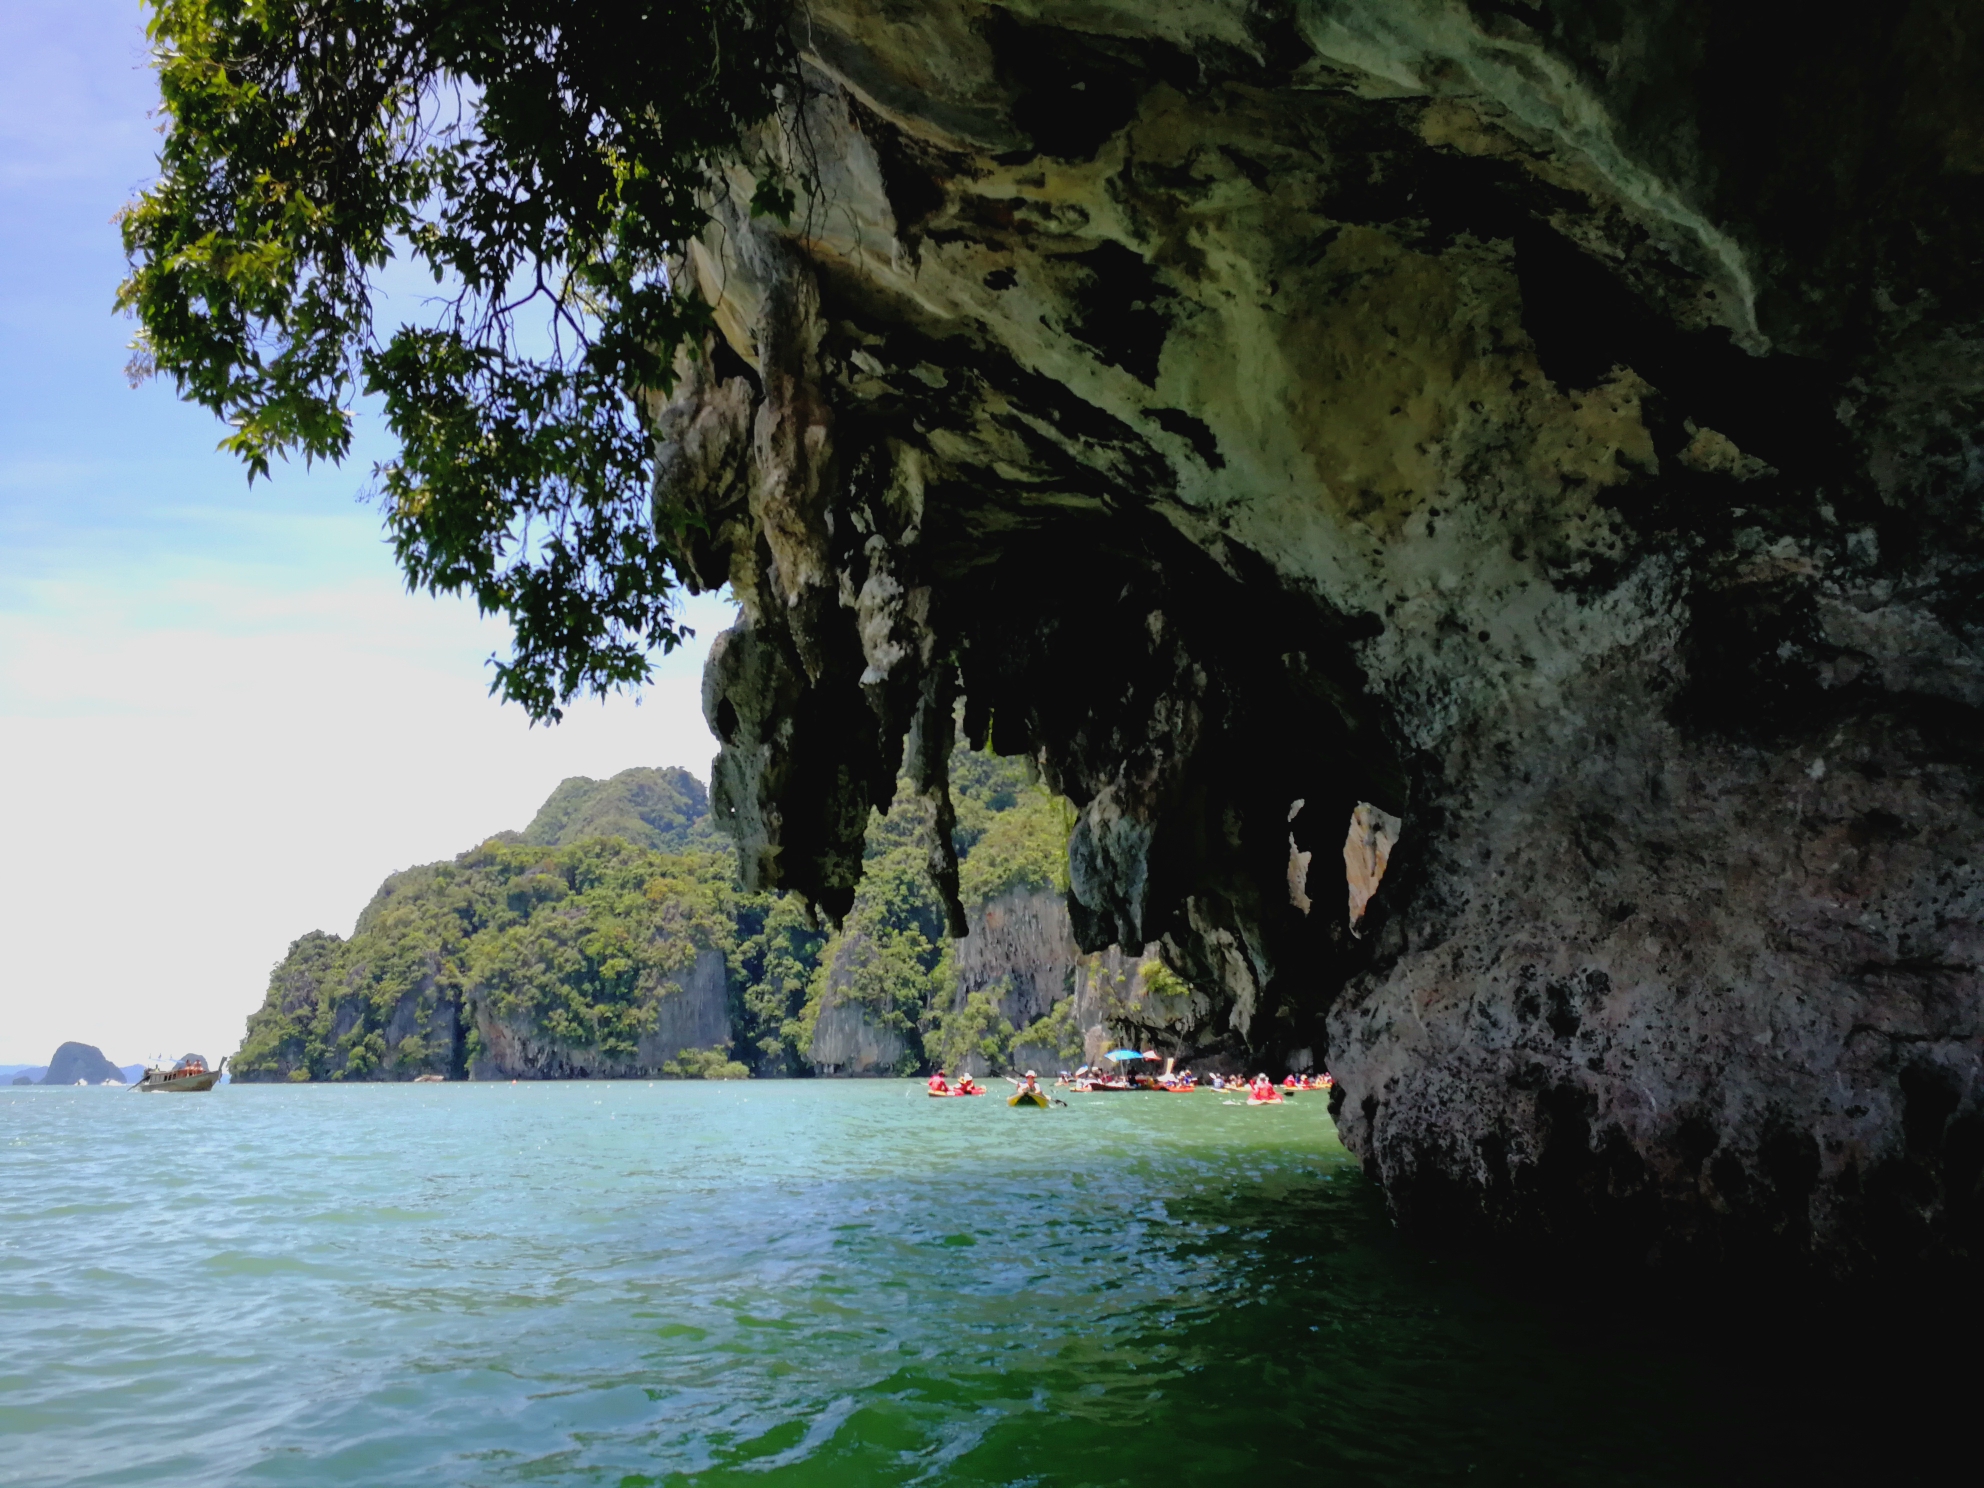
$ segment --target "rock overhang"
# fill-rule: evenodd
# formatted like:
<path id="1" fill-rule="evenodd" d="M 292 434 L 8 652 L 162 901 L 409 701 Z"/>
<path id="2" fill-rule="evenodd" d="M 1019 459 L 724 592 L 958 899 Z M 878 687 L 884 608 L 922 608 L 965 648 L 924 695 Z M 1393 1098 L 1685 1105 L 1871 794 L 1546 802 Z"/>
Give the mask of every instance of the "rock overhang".
<path id="1" fill-rule="evenodd" d="M 1926 5 L 1773 44 L 1759 6 L 1541 7 L 1533 14 L 1427 1 L 1264 7 L 823 4 L 805 15 L 810 91 L 759 145 L 813 181 L 788 225 L 727 205 L 684 265 L 721 327 L 665 409 L 658 511 L 696 514 L 691 577 L 735 586 L 746 616 L 712 656 L 705 703 L 723 746 L 712 796 L 741 839 L 747 882 L 794 887 L 837 915 L 851 898 L 869 806 L 888 801 L 907 738 L 913 777 L 939 801 L 955 702 L 975 744 L 1027 755 L 1077 807 L 1069 906 L 1084 946 L 1153 944 L 1217 1001 L 1232 1038 L 1259 1049 L 1327 1048 L 1345 1097 L 1339 1119 L 1403 1216 L 1514 1234 L 1609 1226 L 1638 1246 L 1722 1253 L 1759 1237 L 1834 1265 L 1970 1242 L 1962 1134 L 1978 1102 L 1976 645 L 1979 353 L 1977 109 L 1931 42 L 1968 36 L 1966 13 Z M 1291 893 L 1290 854 L 1333 858 L 1360 803 L 1401 823 L 1361 936 L 1332 896 Z M 1893 1216 L 1900 1188 L 1930 1194 L 1915 1230 Z M 956 883 L 941 830 L 932 873 Z"/>

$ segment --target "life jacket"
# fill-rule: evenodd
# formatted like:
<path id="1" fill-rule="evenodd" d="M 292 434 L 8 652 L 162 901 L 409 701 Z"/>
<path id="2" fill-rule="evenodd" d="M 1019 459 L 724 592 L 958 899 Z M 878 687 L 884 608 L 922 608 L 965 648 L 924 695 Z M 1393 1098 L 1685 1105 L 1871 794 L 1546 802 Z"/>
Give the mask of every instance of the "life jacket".
<path id="1" fill-rule="evenodd" d="M 941 1075 L 933 1075 L 928 1082 L 928 1087 L 932 1092 L 947 1093 L 949 1089 L 947 1084 Z"/>

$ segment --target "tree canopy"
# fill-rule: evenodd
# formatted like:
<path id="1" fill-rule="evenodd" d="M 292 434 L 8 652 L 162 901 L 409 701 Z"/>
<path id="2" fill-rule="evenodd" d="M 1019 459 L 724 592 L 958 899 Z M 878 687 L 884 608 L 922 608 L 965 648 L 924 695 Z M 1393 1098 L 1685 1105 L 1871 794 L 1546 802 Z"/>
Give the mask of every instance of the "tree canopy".
<path id="1" fill-rule="evenodd" d="M 260 477 L 275 458 L 345 459 L 357 400 L 377 396 L 399 453 L 374 471 L 389 533 L 409 586 L 463 594 L 511 621 L 515 645 L 492 685 L 542 719 L 575 695 L 646 678 L 651 652 L 678 642 L 670 561 L 687 514 L 651 510 L 646 393 L 669 390 L 675 353 L 708 326 L 708 307 L 671 287 L 669 260 L 705 224 L 719 169 L 797 77 L 782 0 L 156 0 L 150 28 L 165 117 L 158 178 L 121 216 L 130 271 L 117 302 L 139 320 L 132 375 L 160 374 L 232 426 L 223 443 Z M 382 273 L 395 258 L 418 265 L 437 286 L 428 317 L 384 326 L 376 312 Z M 792 191 L 768 168 L 753 197 L 754 210 L 790 211 Z"/>
<path id="2" fill-rule="evenodd" d="M 297 939 L 275 969 L 232 1067 L 243 1080 L 405 1080 L 426 1074 L 503 1073 L 486 1038 L 507 1030 L 605 1073 L 652 1073 L 639 1047 L 707 951 L 723 955 L 731 1047 L 682 1051 L 661 1074 L 809 1074 L 812 1035 L 828 996 L 860 1005 L 866 1018 L 903 1035 L 908 1071 L 974 1056 L 997 1068 L 1018 1042 L 1080 1048 L 1070 999 L 1033 1027 L 1017 1030 L 999 1013 L 997 990 L 963 995 L 940 901 L 927 873 L 931 802 L 904 782 L 887 813 L 874 813 L 868 829 L 868 868 L 845 925 L 831 934 L 814 924 L 798 897 L 747 893 L 736 880 L 734 852 L 712 831 L 703 784 L 680 770 L 628 769 L 605 781 L 574 778 L 559 785 L 525 833 L 504 832 L 454 858 L 393 873 L 359 916 L 349 939 L 314 931 Z M 1062 889 L 1069 821 L 1066 805 L 1026 779 L 1022 764 L 958 748 L 951 760 L 959 823 L 954 834 L 971 916 L 1008 893 Z"/>

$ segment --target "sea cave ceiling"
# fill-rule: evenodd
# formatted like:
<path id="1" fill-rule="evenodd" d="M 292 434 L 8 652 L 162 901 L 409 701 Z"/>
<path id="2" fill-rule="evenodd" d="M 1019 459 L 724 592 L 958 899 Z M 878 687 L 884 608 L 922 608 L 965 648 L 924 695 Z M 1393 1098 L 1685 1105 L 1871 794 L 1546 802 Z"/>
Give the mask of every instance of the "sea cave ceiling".
<path id="1" fill-rule="evenodd" d="M 1659 1260 L 1792 1255 L 1829 1271 L 1970 1255 L 1984 1236 L 1979 877 L 1984 334 L 1984 6 L 1647 3 L 821 0 L 796 12 L 806 85 L 752 144 L 679 274 L 714 306 L 719 327 L 653 407 L 663 439 L 656 513 L 694 535 L 685 563 L 699 586 L 733 585 L 745 615 L 713 648 L 704 701 L 722 743 L 712 800 L 740 842 L 746 880 L 844 912 L 860 870 L 862 829 L 904 765 L 940 805 L 956 705 L 973 744 L 1028 757 L 1076 809 L 1069 908 L 1084 947 L 1153 945 L 1200 993 L 1180 1045 L 1239 1047 L 1268 1062 L 1308 1049 L 1338 1077 L 1340 1130 L 1418 1231 L 1615 1246 Z M 1390 857 L 1356 924 L 1339 864 L 1357 812 L 1369 894 L 1375 845 Z M 749 208 L 768 162 L 808 183 L 787 222 Z M 956 881 L 941 829 L 931 869 Z"/>

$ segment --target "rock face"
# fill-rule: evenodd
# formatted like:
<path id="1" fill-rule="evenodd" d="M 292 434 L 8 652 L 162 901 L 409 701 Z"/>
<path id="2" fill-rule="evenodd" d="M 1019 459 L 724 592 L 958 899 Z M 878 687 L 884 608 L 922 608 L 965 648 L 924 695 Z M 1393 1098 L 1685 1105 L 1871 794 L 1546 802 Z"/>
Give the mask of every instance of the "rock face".
<path id="1" fill-rule="evenodd" d="M 1047 1016 L 1073 989 L 1083 955 L 1074 938 L 1062 895 L 1019 890 L 999 897 L 968 917 L 970 933 L 956 944 L 955 960 L 959 997 L 985 991 L 996 995 L 999 1012 L 1019 1030 Z"/>
<path id="2" fill-rule="evenodd" d="M 951 1073 L 1000 1074 L 1031 1067 L 1054 1071 L 1097 1060 L 1120 1040 L 1157 1038 L 1208 1068 L 1224 1065 L 1215 1043 L 1210 1061 L 1203 1059 L 1197 1037 L 1211 1001 L 1201 996 L 1168 997 L 1151 983 L 1155 959 L 1125 954 L 1116 947 L 1085 954 L 1076 943 L 1065 896 L 1041 890 L 1013 890 L 966 911 L 967 935 L 956 942 L 943 1004 L 953 1013 L 981 993 L 1015 1033 L 1009 1056 L 994 1063 L 975 1053 L 944 1061 Z M 848 937 L 828 967 L 827 987 L 808 1051 L 815 1071 L 828 1076 L 884 1076 L 916 1073 L 918 1067 L 900 1021 L 849 994 L 849 985 L 876 950 L 864 937 Z"/>
<path id="3" fill-rule="evenodd" d="M 350 939 L 315 931 L 298 938 L 275 969 L 231 1066 L 235 1079 L 259 1081 L 651 1077 L 704 1071 L 732 1042 L 731 1012 L 737 998 L 728 956 L 741 947 L 730 854 L 708 828 L 704 787 L 685 772 L 635 769 L 606 780 L 567 779 L 524 833 L 501 833 L 449 861 L 417 866 L 389 876 L 359 916 Z"/>
<path id="4" fill-rule="evenodd" d="M 1063 1069 L 1100 1061 L 1104 1052 L 1127 1039 L 1143 1047 L 1154 1041 L 1204 1069 L 1226 1066 L 1217 1026 L 1209 1026 L 1210 999 L 1181 986 L 1159 987 L 1154 971 L 1160 960 L 1111 946 L 1087 953 L 1077 944 L 1065 896 L 1035 891 L 1006 894 L 969 914 L 970 935 L 956 943 L 957 1002 L 981 991 L 995 994 L 998 1011 L 1018 1030 L 1011 1056 L 1012 1068 Z"/>
<path id="5" fill-rule="evenodd" d="M 40 1083 L 47 1085 L 74 1085 L 80 1082 L 96 1085 L 108 1080 L 125 1083 L 124 1073 L 108 1060 L 97 1047 L 77 1042 L 64 1042 L 56 1051 Z"/>
<path id="6" fill-rule="evenodd" d="M 953 698 L 974 742 L 1028 757 L 1078 809 L 1068 906 L 1078 946 L 1158 946 L 1231 1046 L 1266 1058 L 1325 1052 L 1342 1090 L 1341 1125 L 1405 1221 L 1423 1230 L 1711 1259 L 1767 1252 L 1841 1270 L 1970 1253 L 1984 1240 L 1984 1050 L 1979 499 L 1984 493 L 1984 101 L 1975 85 L 1984 11 L 1928 1 L 1820 14 L 1747 3 L 1469 5 L 1457 0 L 1092 0 L 1080 5 L 822 0 L 805 8 L 806 86 L 682 265 L 722 328 L 657 411 L 664 455 L 655 506 L 701 584 L 734 583 L 746 616 L 712 651 L 704 700 L 723 745 L 711 797 L 754 885 L 796 887 L 836 916 L 850 903 L 869 806 L 890 799 L 905 737 L 916 783 L 941 800 Z M 811 182 L 789 224 L 747 215 L 752 175 L 773 155 Z"/>
<path id="7" fill-rule="evenodd" d="M 721 951 L 705 948 L 697 954 L 689 970 L 663 989 L 653 1005 L 653 1019 L 630 1056 L 616 1056 L 548 1034 L 534 1018 L 503 1018 L 484 1000 L 470 999 L 481 1050 L 469 1070 L 474 1079 L 648 1078 L 663 1073 L 663 1066 L 687 1050 L 730 1047 L 728 966 Z"/>
<path id="8" fill-rule="evenodd" d="M 853 967 L 843 958 L 829 969 L 829 980 L 808 1052 L 816 1072 L 827 1075 L 884 1076 L 913 1073 L 904 1063 L 910 1047 L 903 1033 L 863 1004 L 846 996 L 845 981 Z M 861 942 L 849 942 L 846 947 L 851 959 L 871 949 Z"/>

